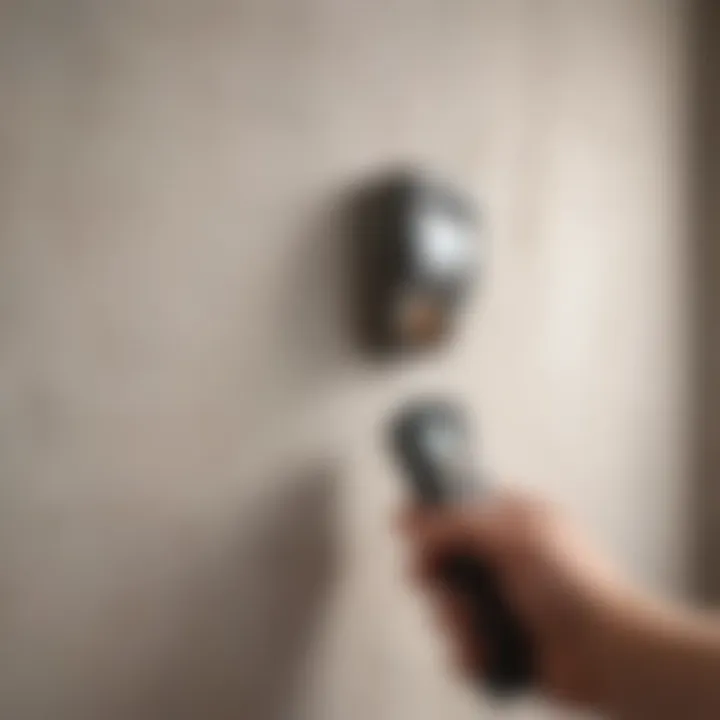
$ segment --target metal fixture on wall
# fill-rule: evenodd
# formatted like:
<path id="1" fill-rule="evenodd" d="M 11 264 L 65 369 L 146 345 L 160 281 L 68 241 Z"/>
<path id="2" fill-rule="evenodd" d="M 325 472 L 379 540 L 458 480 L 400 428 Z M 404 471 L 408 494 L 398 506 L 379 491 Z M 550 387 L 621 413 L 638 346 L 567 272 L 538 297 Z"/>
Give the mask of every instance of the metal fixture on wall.
<path id="1" fill-rule="evenodd" d="M 366 186 L 360 194 L 356 206 L 355 230 L 353 234 L 359 338 L 364 350 L 376 355 L 397 355 L 438 347 L 451 336 L 458 310 L 477 276 L 477 241 L 478 216 L 473 204 L 458 190 L 415 171 L 403 171 L 389 174 Z"/>

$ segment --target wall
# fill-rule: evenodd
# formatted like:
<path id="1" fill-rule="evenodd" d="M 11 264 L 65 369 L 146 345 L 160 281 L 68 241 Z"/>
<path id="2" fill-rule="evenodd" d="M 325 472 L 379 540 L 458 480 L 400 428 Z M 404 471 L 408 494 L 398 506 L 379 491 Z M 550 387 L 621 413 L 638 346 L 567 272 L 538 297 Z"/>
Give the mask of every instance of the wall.
<path id="1" fill-rule="evenodd" d="M 442 671 L 444 655 L 424 608 L 400 580 L 404 557 L 389 528 L 400 497 L 377 422 L 395 402 L 423 388 L 461 393 L 481 415 L 487 462 L 511 482 L 526 482 L 571 507 L 640 581 L 669 593 L 681 592 L 686 582 L 688 366 L 685 93 L 687 12 L 681 0 L 384 0 L 209 0 L 104 2 L 13 0 L 0 5 L 0 626 L 0 714 L 8 719 L 309 717 L 324 719 L 475 717 L 477 698 Z M 493 269 L 465 318 L 463 334 L 447 353 L 403 367 L 368 367 L 354 356 L 344 330 L 340 208 L 348 187 L 373 169 L 399 160 L 426 164 L 467 187 L 485 207 Z"/>

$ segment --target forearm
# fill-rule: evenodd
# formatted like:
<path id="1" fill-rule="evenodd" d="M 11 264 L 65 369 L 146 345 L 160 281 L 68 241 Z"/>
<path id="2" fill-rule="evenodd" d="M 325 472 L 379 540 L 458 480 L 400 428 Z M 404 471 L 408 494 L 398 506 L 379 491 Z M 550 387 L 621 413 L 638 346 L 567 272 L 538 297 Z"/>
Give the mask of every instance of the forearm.
<path id="1" fill-rule="evenodd" d="M 706 615 L 694 615 L 673 609 L 654 607 L 644 604 L 638 604 L 628 611 L 613 630 L 614 662 L 610 660 L 606 688 L 606 706 L 611 717 L 623 720 L 714 720 L 720 716 L 720 624 L 716 619 Z"/>

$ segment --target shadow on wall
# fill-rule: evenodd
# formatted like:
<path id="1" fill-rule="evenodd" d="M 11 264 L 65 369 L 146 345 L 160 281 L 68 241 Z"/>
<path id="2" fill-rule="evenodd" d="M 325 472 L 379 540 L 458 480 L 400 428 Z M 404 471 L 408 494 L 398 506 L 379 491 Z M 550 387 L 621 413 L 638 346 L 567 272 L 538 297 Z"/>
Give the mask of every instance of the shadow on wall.
<path id="1" fill-rule="evenodd" d="M 298 222 L 295 236 L 286 246 L 281 263 L 283 271 L 273 277 L 272 298 L 273 309 L 268 318 L 268 341 L 261 346 L 243 347 L 243 353 L 258 353 L 258 371 L 249 389 L 243 382 L 242 396 L 239 400 L 243 407 L 251 407 L 254 396 L 248 397 L 248 391 L 257 393 L 257 404 L 261 409 L 261 417 L 274 418 L 280 408 L 281 414 L 330 388 L 355 367 L 356 357 L 348 314 L 349 310 L 348 289 L 350 269 L 346 257 L 348 225 L 345 191 L 341 188 L 327 188 L 327 195 L 298 215 L 304 219 Z"/>
<path id="2" fill-rule="evenodd" d="M 255 387 L 265 403 L 271 395 L 285 411 L 288 404 L 318 395 L 318 391 L 333 385 L 340 379 L 373 368 L 378 359 L 367 355 L 366 304 L 358 286 L 367 279 L 360 276 L 367 262 L 365 251 L 367 234 L 373 232 L 372 217 L 368 225 L 369 191 L 377 190 L 378 181 L 396 175 L 404 167 L 384 166 L 357 179 L 346 179 L 327 189 L 324 200 L 309 210 L 307 220 L 288 250 L 284 280 L 276 289 L 278 314 L 273 319 L 277 344 L 269 353 L 263 347 L 262 372 L 271 374 L 272 378 L 259 377 Z M 245 387 L 241 405 L 249 406 Z"/>
<path id="3" fill-rule="evenodd" d="M 348 319 L 348 286 L 350 269 L 346 257 L 348 222 L 346 190 L 330 190 L 330 196 L 311 215 L 304 231 L 291 249 L 292 257 L 289 263 L 290 275 L 287 287 L 279 289 L 283 300 L 280 306 L 284 313 L 284 337 L 290 352 L 286 359 L 289 372 L 300 373 L 314 385 L 336 375 L 350 364 L 353 357 L 352 339 Z"/>
<path id="4" fill-rule="evenodd" d="M 164 663 L 158 663 L 160 675 L 149 680 L 147 692 L 132 711 L 132 718 L 154 720 L 161 718 L 229 720 L 287 720 L 291 715 L 296 690 L 328 597 L 335 566 L 334 510 L 336 503 L 336 479 L 331 469 L 323 468 L 288 478 L 282 492 L 249 511 L 250 526 L 241 528 L 242 538 L 199 583 Z"/>

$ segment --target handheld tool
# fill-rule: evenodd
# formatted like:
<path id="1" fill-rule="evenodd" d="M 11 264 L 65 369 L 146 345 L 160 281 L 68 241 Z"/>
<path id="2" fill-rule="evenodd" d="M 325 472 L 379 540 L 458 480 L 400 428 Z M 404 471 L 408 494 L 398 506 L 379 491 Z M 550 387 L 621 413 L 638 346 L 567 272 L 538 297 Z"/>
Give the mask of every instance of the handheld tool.
<path id="1" fill-rule="evenodd" d="M 456 404 L 443 401 L 415 403 L 402 410 L 394 419 L 391 430 L 394 449 L 412 492 L 423 504 L 436 505 L 481 501 L 484 493 L 488 491 L 473 460 L 469 425 L 463 412 Z M 466 598 L 472 610 L 472 630 L 485 652 L 484 680 L 489 690 L 500 695 L 516 694 L 532 685 L 534 672 L 533 644 L 530 636 L 504 597 L 492 566 L 473 555 L 458 554 L 447 558 L 443 564 L 443 577 L 449 585 Z"/>

